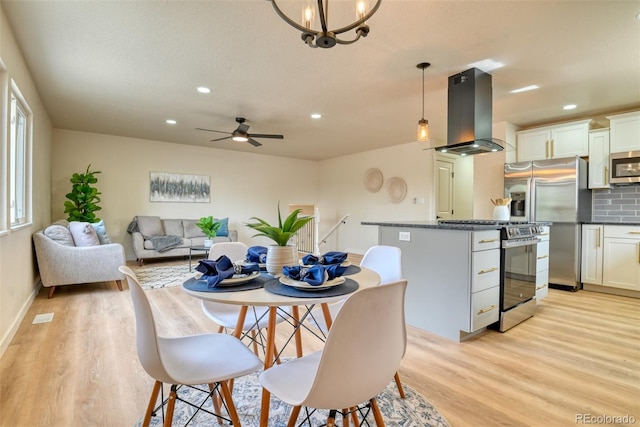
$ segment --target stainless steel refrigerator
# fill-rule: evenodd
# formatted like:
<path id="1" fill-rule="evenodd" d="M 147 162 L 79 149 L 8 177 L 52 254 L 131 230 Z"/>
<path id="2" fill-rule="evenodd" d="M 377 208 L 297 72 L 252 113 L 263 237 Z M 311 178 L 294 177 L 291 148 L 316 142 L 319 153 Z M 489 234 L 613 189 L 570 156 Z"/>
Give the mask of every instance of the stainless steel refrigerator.
<path id="1" fill-rule="evenodd" d="M 549 284 L 572 290 L 581 289 L 580 272 L 581 246 L 581 223 L 591 220 L 592 207 L 591 192 L 587 187 L 587 162 L 579 157 L 564 158 L 505 164 L 505 197 L 512 198 L 511 207 L 511 221 L 549 221 L 553 223 L 550 229 L 549 258 Z"/>

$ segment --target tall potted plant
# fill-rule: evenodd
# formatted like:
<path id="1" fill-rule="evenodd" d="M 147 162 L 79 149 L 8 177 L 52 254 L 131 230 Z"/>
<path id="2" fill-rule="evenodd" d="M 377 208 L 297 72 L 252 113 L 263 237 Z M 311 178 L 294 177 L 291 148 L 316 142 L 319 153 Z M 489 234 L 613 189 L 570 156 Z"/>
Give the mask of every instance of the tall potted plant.
<path id="1" fill-rule="evenodd" d="M 74 173 L 69 180 L 72 184 L 72 188 L 70 193 L 66 194 L 67 201 L 64 202 L 64 213 L 68 214 L 68 221 L 76 221 L 94 223 L 99 222 L 100 218 L 96 217 L 95 212 L 102 209 L 98 204 L 101 200 L 99 196 L 102 193 L 92 184 L 96 184 L 98 180 L 95 175 L 101 173 L 100 171 L 90 171 L 91 165 L 89 164 L 85 173 Z"/>
<path id="2" fill-rule="evenodd" d="M 290 213 L 288 217 L 283 221 L 278 203 L 278 225 L 272 225 L 262 219 L 255 217 L 249 218 L 257 222 L 247 223 L 244 225 L 258 232 L 252 237 L 262 236 L 271 239 L 275 244 L 269 246 L 267 250 L 266 267 L 267 271 L 274 276 L 278 276 L 282 274 L 282 267 L 286 265 L 292 265 L 297 263 L 297 254 L 294 246 L 288 244 L 289 240 L 303 227 L 314 218 L 311 216 L 306 216 L 298 217 L 302 209 L 297 209 Z"/>
<path id="3" fill-rule="evenodd" d="M 212 216 L 200 218 L 198 222 L 194 224 L 200 228 L 207 237 L 204 241 L 204 247 L 207 248 L 211 247 L 213 243 L 213 239 L 217 236 L 217 233 L 222 225 L 222 221 L 214 220 Z"/>

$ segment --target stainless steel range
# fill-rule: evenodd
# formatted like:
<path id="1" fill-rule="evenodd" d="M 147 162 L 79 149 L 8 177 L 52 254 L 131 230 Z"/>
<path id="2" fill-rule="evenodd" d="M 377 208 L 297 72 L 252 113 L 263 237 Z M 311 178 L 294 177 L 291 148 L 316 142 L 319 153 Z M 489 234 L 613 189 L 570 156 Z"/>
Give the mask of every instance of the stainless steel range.
<path id="1" fill-rule="evenodd" d="M 500 320 L 491 326 L 492 329 L 497 329 L 503 332 L 534 315 L 536 306 L 535 296 L 536 292 L 536 268 L 522 268 L 531 264 L 522 260 L 537 259 L 537 250 L 543 231 L 543 227 L 524 221 L 468 220 L 442 220 L 441 223 L 456 224 L 495 225 L 500 226 L 501 244 L 500 258 L 501 264 L 500 293 Z"/>

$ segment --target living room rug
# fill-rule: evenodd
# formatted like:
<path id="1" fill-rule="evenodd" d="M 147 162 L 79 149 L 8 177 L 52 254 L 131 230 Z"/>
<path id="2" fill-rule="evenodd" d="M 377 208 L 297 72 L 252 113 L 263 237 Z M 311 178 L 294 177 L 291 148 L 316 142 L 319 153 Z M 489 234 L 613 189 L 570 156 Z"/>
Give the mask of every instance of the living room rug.
<path id="1" fill-rule="evenodd" d="M 148 290 L 182 285 L 187 280 L 196 274 L 195 268 L 198 264 L 197 261 L 192 264 L 192 271 L 189 273 L 189 264 L 151 267 L 131 267 L 136 275 L 143 289 Z"/>
<path id="2" fill-rule="evenodd" d="M 387 388 L 376 398 L 383 415 L 387 427 L 449 427 L 448 422 L 437 410 L 419 394 L 407 385 L 403 384 L 406 398 L 401 400 L 393 380 Z M 258 379 L 258 373 L 236 379 L 234 383 L 233 398 L 243 427 L 259 427 L 260 407 L 262 389 Z M 272 395 L 269 420 L 269 427 L 286 427 L 291 407 Z M 193 415 L 195 410 L 182 402 L 177 401 L 174 414 L 173 425 L 184 426 Z M 219 425 L 212 415 L 200 411 L 187 425 L 195 427 Z M 192 402 L 201 403 L 205 395 L 188 387 L 183 387 L 179 392 L 181 397 Z M 311 426 L 316 427 L 325 425 L 328 411 L 316 411 L 311 418 Z M 152 418 L 150 426 L 162 426 L 161 410 L 156 416 Z M 203 408 L 212 410 L 211 399 L 207 399 Z M 367 420 L 371 426 L 375 426 L 373 415 L 369 413 Z M 299 417 L 298 424 L 304 419 L 304 408 Z M 338 426 L 343 425 L 340 415 L 336 421 Z M 134 426 L 140 427 L 142 423 L 142 417 Z M 207 389 L 207 385 L 200 387 Z M 306 422 L 304 426 L 310 425 Z"/>

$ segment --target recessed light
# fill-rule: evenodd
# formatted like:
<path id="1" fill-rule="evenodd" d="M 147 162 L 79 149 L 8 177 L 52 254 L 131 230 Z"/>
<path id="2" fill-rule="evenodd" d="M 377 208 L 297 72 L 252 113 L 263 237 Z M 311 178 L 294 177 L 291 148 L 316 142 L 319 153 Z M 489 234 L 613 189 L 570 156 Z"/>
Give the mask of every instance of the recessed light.
<path id="1" fill-rule="evenodd" d="M 467 155 L 466 153 L 462 153 L 460 154 L 462 158 L 463 157 Z"/>
<path id="2" fill-rule="evenodd" d="M 173 119 L 167 119 L 166 122 L 167 124 L 174 125 L 178 122 L 177 121 Z"/>
<path id="3" fill-rule="evenodd" d="M 467 65 L 472 68 L 476 68 L 480 69 L 485 72 L 490 72 L 494 70 L 505 66 L 505 64 L 501 62 L 496 61 L 492 59 L 486 59 Z"/>
<path id="4" fill-rule="evenodd" d="M 313 113 L 309 116 L 313 119 L 318 119 L 322 118 L 322 115 L 319 113 Z"/>
<path id="5" fill-rule="evenodd" d="M 540 87 L 537 85 L 530 85 L 528 86 L 512 90 L 511 93 L 519 93 L 537 89 Z"/>
<path id="6" fill-rule="evenodd" d="M 574 104 L 568 104 L 563 107 L 564 110 L 572 110 L 576 108 L 578 106 Z"/>
<path id="7" fill-rule="evenodd" d="M 204 94 L 207 94 L 211 92 L 211 89 L 202 86 L 197 88 L 197 91 Z"/>

